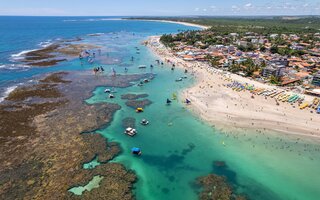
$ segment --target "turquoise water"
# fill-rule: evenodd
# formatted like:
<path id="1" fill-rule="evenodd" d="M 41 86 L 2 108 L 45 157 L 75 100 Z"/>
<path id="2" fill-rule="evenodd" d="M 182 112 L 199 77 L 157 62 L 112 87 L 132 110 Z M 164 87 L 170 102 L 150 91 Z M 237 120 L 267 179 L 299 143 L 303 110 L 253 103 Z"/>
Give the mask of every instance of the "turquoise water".
<path id="1" fill-rule="evenodd" d="M 87 100 L 88 103 L 113 102 L 121 105 L 121 110 L 117 111 L 109 127 L 96 131 L 111 140 L 118 142 L 124 151 L 111 162 L 119 162 L 136 172 L 139 180 L 136 184 L 135 192 L 138 199 L 158 200 L 163 199 L 196 199 L 199 188 L 195 186 L 194 182 L 197 177 L 213 173 L 227 176 L 229 181 L 235 188 L 238 193 L 246 193 L 251 199 L 274 200 L 300 199 L 305 200 L 317 200 L 320 196 L 320 179 L 319 170 L 320 164 L 319 145 L 308 141 L 275 133 L 264 134 L 255 132 L 230 133 L 226 131 L 218 130 L 195 117 L 181 101 L 175 101 L 169 106 L 165 105 L 166 99 L 171 97 L 172 93 L 178 93 L 184 88 L 191 86 L 195 80 L 191 76 L 181 82 L 173 81 L 185 74 L 177 68 L 172 72 L 169 66 L 155 66 L 153 70 L 149 68 L 142 70 L 137 69 L 140 64 L 146 65 L 155 64 L 156 57 L 150 53 L 146 47 L 141 46 L 141 41 L 150 35 L 173 32 L 188 28 L 180 25 L 151 22 L 121 21 L 106 21 L 99 18 L 95 21 L 84 18 L 16 18 L 0 17 L 0 25 L 6 29 L 0 29 L 0 65 L 0 88 L 4 89 L 13 84 L 22 83 L 26 80 L 32 80 L 35 75 L 40 76 L 48 72 L 64 70 L 86 70 L 101 64 L 106 68 L 105 73 L 110 73 L 113 66 L 118 73 L 124 73 L 125 66 L 129 69 L 128 73 L 139 73 L 152 72 L 156 74 L 155 79 L 142 87 L 134 86 L 124 89 L 116 88 L 115 99 L 108 99 L 103 87 L 99 87 L 94 90 L 91 98 Z M 54 40 L 58 38 L 70 38 L 80 36 L 86 42 L 101 45 L 103 54 L 94 65 L 82 64 L 77 59 L 62 63 L 54 67 L 46 68 L 39 68 L 23 67 L 14 61 L 10 61 L 10 56 L 24 50 L 38 48 L 40 42 Z M 148 94 L 150 100 L 154 103 L 145 108 L 145 112 L 137 114 L 133 109 L 126 106 L 125 101 L 120 99 L 121 94 L 127 93 Z M 138 134 L 132 138 L 123 134 L 122 120 L 127 117 L 134 117 L 137 121 Z M 76 193 L 80 194 L 86 189 L 93 189 L 99 186 L 99 176 L 87 185 L 77 188 L 73 188 Z M 131 147 L 140 147 L 143 154 L 139 157 L 133 156 L 130 152 Z M 82 166 L 88 170 L 99 163 L 95 159 L 90 163 L 86 163 Z M 228 165 L 224 168 L 214 167 L 214 161 L 223 161 Z M 143 117 L 150 121 L 149 126 L 143 126 L 138 123 Z M 89 37 L 87 34 L 100 32 L 105 34 L 98 37 Z M 140 47 L 140 54 L 136 53 L 135 47 Z M 107 63 L 114 60 L 114 64 Z M 130 61 L 133 55 L 134 61 Z"/>
<path id="2" fill-rule="evenodd" d="M 84 163 L 83 166 L 84 169 L 93 169 L 101 164 L 98 160 L 98 156 L 97 155 L 94 159 L 87 163 Z"/>
<path id="3" fill-rule="evenodd" d="M 95 176 L 88 182 L 90 183 L 88 183 L 84 186 L 80 186 L 69 189 L 69 191 L 75 194 L 76 195 L 82 195 L 83 193 L 83 192 L 87 191 L 89 192 L 94 189 L 99 187 L 100 185 L 101 180 L 105 177 L 98 175 L 96 176 Z"/>
<path id="4" fill-rule="evenodd" d="M 317 199 L 320 195 L 320 181 L 317 172 L 320 165 L 319 146 L 314 144 L 306 144 L 296 138 L 285 139 L 288 137 L 276 133 L 264 135 L 253 132 L 240 134 L 226 133 L 216 130 L 190 113 L 180 99 L 169 106 L 165 103 L 166 99 L 183 88 L 190 86 L 194 80 L 190 76 L 182 82 L 175 82 L 174 80 L 184 75 L 182 71 L 177 69 L 173 73 L 169 66 L 156 66 L 152 72 L 157 74 L 154 80 L 142 87 L 135 86 L 124 89 L 117 89 L 116 99 L 108 99 L 103 87 L 97 88 L 87 103 L 112 102 L 120 104 L 122 108 L 116 114 L 110 126 L 105 129 L 98 131 L 110 140 L 119 142 L 124 152 L 112 161 L 123 163 L 130 169 L 134 169 L 139 178 L 135 191 L 138 199 L 196 199 L 197 195 L 194 182 L 197 177 L 211 173 L 216 173 L 227 176 L 238 192 L 247 194 L 252 199 Z M 145 108 L 145 112 L 139 114 L 125 105 L 125 100 L 121 100 L 120 95 L 129 93 L 139 94 L 146 93 L 153 104 Z M 127 117 L 135 117 L 138 134 L 134 137 L 129 137 L 123 134 L 124 129 L 121 124 L 122 120 Z M 137 65 L 154 63 L 155 57 L 147 50 L 142 47 L 141 53 L 143 57 Z M 143 153 L 141 157 L 132 156 L 129 150 L 133 147 L 140 147 Z M 213 161 L 225 161 L 228 167 L 223 169 L 214 167 Z M 151 123 L 147 126 L 143 126 L 138 123 L 145 117 Z M 130 70 L 134 72 L 139 72 L 137 67 Z"/>

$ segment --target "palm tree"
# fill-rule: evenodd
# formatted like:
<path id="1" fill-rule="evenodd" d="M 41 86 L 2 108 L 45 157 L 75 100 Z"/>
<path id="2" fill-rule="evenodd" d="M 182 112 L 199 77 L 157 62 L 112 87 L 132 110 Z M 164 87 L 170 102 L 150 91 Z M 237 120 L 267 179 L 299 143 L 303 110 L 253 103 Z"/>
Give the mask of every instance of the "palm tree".
<path id="1" fill-rule="evenodd" d="M 277 85 L 280 83 L 280 77 L 279 77 L 272 75 L 270 77 L 270 83 Z"/>

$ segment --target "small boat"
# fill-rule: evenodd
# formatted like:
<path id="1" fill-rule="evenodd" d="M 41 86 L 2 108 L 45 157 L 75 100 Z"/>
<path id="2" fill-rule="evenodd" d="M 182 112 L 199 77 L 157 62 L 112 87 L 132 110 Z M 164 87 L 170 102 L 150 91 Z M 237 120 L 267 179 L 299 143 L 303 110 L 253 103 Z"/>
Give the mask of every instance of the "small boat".
<path id="1" fill-rule="evenodd" d="M 150 80 L 148 79 L 144 79 L 143 82 L 146 83 L 150 82 Z"/>
<path id="2" fill-rule="evenodd" d="M 192 102 L 188 99 L 186 99 L 185 103 L 188 104 L 190 104 Z"/>
<path id="3" fill-rule="evenodd" d="M 169 104 L 171 104 L 172 101 L 169 99 L 167 99 L 166 103 Z"/>
<path id="4" fill-rule="evenodd" d="M 105 89 L 104 92 L 107 93 L 111 93 L 111 90 L 109 89 Z"/>
<path id="5" fill-rule="evenodd" d="M 135 155 L 139 155 L 139 157 L 142 153 L 140 148 L 134 147 L 131 149 L 131 153 Z"/>
<path id="6" fill-rule="evenodd" d="M 148 125 L 149 123 L 149 121 L 145 119 L 141 119 L 143 120 L 139 123 L 143 125 Z"/>
<path id="7" fill-rule="evenodd" d="M 155 67 L 151 64 L 150 67 L 151 68 Z"/>
<path id="8" fill-rule="evenodd" d="M 144 69 L 148 66 L 144 65 L 141 65 L 137 67 L 140 69 Z"/>
<path id="9" fill-rule="evenodd" d="M 125 131 L 124 133 L 130 136 L 133 136 L 137 134 L 137 133 L 136 129 L 134 129 L 130 127 L 128 127 Z"/>
<path id="10" fill-rule="evenodd" d="M 142 107 L 141 109 L 140 107 L 135 110 L 137 111 L 135 112 L 140 113 L 144 111 Z"/>
<path id="11" fill-rule="evenodd" d="M 180 79 L 177 79 L 174 81 L 178 82 L 182 81 L 182 78 L 178 78 Z"/>
<path id="12" fill-rule="evenodd" d="M 109 94 L 109 98 L 114 98 L 116 97 L 112 94 Z"/>

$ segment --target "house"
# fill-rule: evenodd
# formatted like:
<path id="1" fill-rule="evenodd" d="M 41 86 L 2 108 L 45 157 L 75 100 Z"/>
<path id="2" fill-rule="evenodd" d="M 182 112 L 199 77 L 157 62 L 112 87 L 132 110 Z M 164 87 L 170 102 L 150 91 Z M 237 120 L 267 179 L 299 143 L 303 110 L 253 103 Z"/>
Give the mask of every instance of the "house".
<path id="1" fill-rule="evenodd" d="M 248 42 L 246 41 L 238 41 L 237 44 L 239 46 L 247 47 L 248 46 Z"/>
<path id="2" fill-rule="evenodd" d="M 238 37 L 240 35 L 237 33 L 230 33 L 230 36 L 234 37 Z"/>
<path id="3" fill-rule="evenodd" d="M 276 34 L 271 34 L 270 37 L 271 39 L 275 39 L 280 35 Z"/>
<path id="4" fill-rule="evenodd" d="M 269 61 L 269 64 L 282 65 L 286 67 L 289 66 L 289 60 L 286 58 L 281 57 L 279 58 L 275 58 Z"/>

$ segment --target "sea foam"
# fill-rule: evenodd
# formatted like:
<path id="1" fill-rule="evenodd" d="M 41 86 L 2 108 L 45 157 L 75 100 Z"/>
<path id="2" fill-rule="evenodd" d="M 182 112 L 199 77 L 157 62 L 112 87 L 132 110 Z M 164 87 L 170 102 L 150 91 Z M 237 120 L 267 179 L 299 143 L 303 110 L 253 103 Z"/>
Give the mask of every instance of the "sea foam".
<path id="1" fill-rule="evenodd" d="M 5 98 L 9 96 L 8 95 L 18 87 L 18 85 L 13 85 L 15 86 L 11 86 L 5 89 L 5 90 L 1 96 L 0 98 L 0 102 L 4 101 Z"/>
<path id="2" fill-rule="evenodd" d="M 30 50 L 25 50 L 20 52 L 16 54 L 12 54 L 11 57 L 12 59 L 16 60 L 20 60 L 24 58 L 24 55 L 30 52 L 38 50 L 39 49 L 34 49 Z"/>

